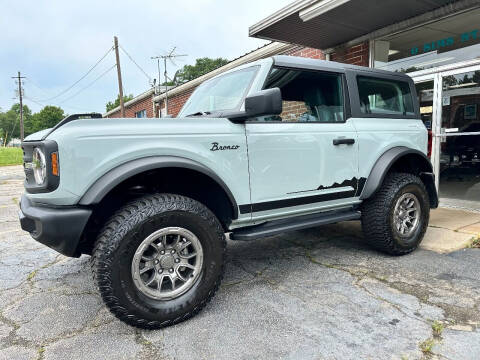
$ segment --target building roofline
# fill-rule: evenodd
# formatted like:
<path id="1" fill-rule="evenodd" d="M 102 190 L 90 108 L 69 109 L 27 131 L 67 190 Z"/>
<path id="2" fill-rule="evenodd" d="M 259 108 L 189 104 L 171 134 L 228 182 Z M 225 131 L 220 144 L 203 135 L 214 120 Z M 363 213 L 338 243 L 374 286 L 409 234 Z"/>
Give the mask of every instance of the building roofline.
<path id="1" fill-rule="evenodd" d="M 252 37 L 256 34 L 262 30 L 279 21 L 319 1 L 317 0 L 297 0 L 278 10 L 272 14 L 249 27 L 249 36 Z"/>
<path id="2" fill-rule="evenodd" d="M 241 65 L 278 54 L 280 52 L 285 51 L 298 46 L 296 45 L 288 44 L 276 42 L 272 42 L 237 58 L 231 61 L 225 65 L 207 73 L 197 78 L 176 87 L 168 91 L 168 96 L 174 96 L 194 88 L 205 81 L 218 75 Z M 154 97 L 154 101 L 157 102 L 165 98 L 165 92 Z"/>
<path id="3" fill-rule="evenodd" d="M 132 99 L 124 103 L 124 107 L 126 107 L 136 103 L 150 96 L 154 93 L 154 88 L 152 88 L 148 90 L 139 95 L 136 96 Z M 120 106 L 118 106 L 113 109 L 103 114 L 102 117 L 107 117 L 112 114 L 118 111 L 120 111 Z"/>

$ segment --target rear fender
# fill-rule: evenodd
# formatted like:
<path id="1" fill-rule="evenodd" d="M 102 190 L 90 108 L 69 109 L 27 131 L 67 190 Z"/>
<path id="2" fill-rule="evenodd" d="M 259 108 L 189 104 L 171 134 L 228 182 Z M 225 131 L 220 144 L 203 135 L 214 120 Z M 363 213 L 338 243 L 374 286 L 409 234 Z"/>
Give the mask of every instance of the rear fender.
<path id="1" fill-rule="evenodd" d="M 371 171 L 360 196 L 361 201 L 367 199 L 373 196 L 379 189 L 389 171 L 397 164 L 404 161 L 410 165 L 406 172 L 411 172 L 413 168 L 416 174 L 421 178 L 427 190 L 430 200 L 430 207 L 434 208 L 438 207 L 438 196 L 435 184 L 435 178 L 433 172 L 433 168 L 427 156 L 423 153 L 417 150 L 406 147 L 401 146 L 390 149 L 381 155 L 374 165 Z M 401 167 L 397 170 L 401 171 Z"/>

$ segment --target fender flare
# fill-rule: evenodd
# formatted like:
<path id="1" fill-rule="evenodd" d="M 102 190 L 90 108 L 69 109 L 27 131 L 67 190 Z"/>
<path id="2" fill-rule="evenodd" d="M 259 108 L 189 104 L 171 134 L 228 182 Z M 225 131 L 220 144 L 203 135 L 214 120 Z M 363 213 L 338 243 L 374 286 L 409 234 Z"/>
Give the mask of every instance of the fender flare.
<path id="1" fill-rule="evenodd" d="M 374 195 L 383 182 L 386 175 L 394 163 L 399 159 L 406 155 L 413 154 L 420 156 L 423 159 L 420 165 L 421 171 L 420 176 L 425 184 L 430 196 L 431 207 L 433 208 L 438 206 L 438 197 L 435 186 L 434 179 L 433 168 L 431 163 L 427 156 L 423 152 L 403 146 L 399 146 L 390 149 L 381 155 L 374 165 L 368 177 L 360 197 L 361 200 L 367 199 Z"/>
<path id="2" fill-rule="evenodd" d="M 110 170 L 95 181 L 80 199 L 79 205 L 91 205 L 98 204 L 112 189 L 125 180 L 133 176 L 149 170 L 171 167 L 174 168 L 184 168 L 197 171 L 209 177 L 219 185 L 225 192 L 232 205 L 232 211 L 233 219 L 238 218 L 238 206 L 232 193 L 223 180 L 210 169 L 204 165 L 195 161 L 185 158 L 174 156 L 151 156 L 130 161 L 122 164 Z"/>

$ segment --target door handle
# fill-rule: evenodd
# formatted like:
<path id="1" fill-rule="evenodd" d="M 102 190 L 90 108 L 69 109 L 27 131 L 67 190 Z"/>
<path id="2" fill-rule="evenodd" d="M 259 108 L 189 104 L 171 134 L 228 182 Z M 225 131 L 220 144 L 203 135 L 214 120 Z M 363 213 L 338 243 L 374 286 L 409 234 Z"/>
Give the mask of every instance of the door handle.
<path id="1" fill-rule="evenodd" d="M 340 144 L 353 145 L 355 143 L 355 139 L 347 138 L 338 138 L 333 140 L 333 145 L 342 145 Z"/>

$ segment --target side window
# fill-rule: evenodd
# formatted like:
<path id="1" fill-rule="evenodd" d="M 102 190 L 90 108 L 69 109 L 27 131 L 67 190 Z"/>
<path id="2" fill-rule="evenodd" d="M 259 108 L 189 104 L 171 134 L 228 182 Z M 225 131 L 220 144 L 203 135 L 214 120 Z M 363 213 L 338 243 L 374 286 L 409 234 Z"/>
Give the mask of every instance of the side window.
<path id="1" fill-rule="evenodd" d="M 256 121 L 311 122 L 344 122 L 344 102 L 342 74 L 290 69 L 280 68 L 273 68 L 268 77 L 264 88 L 272 88 L 277 87 L 281 89 L 283 104 L 283 110 L 281 114 L 277 116 L 260 117 Z"/>
<path id="2" fill-rule="evenodd" d="M 415 115 L 412 97 L 410 89 L 409 83 L 402 81 L 389 80 L 371 77 L 358 76 L 357 81 L 359 93 L 360 105 L 360 109 L 362 113 L 367 114 L 398 115 L 410 116 Z"/>

